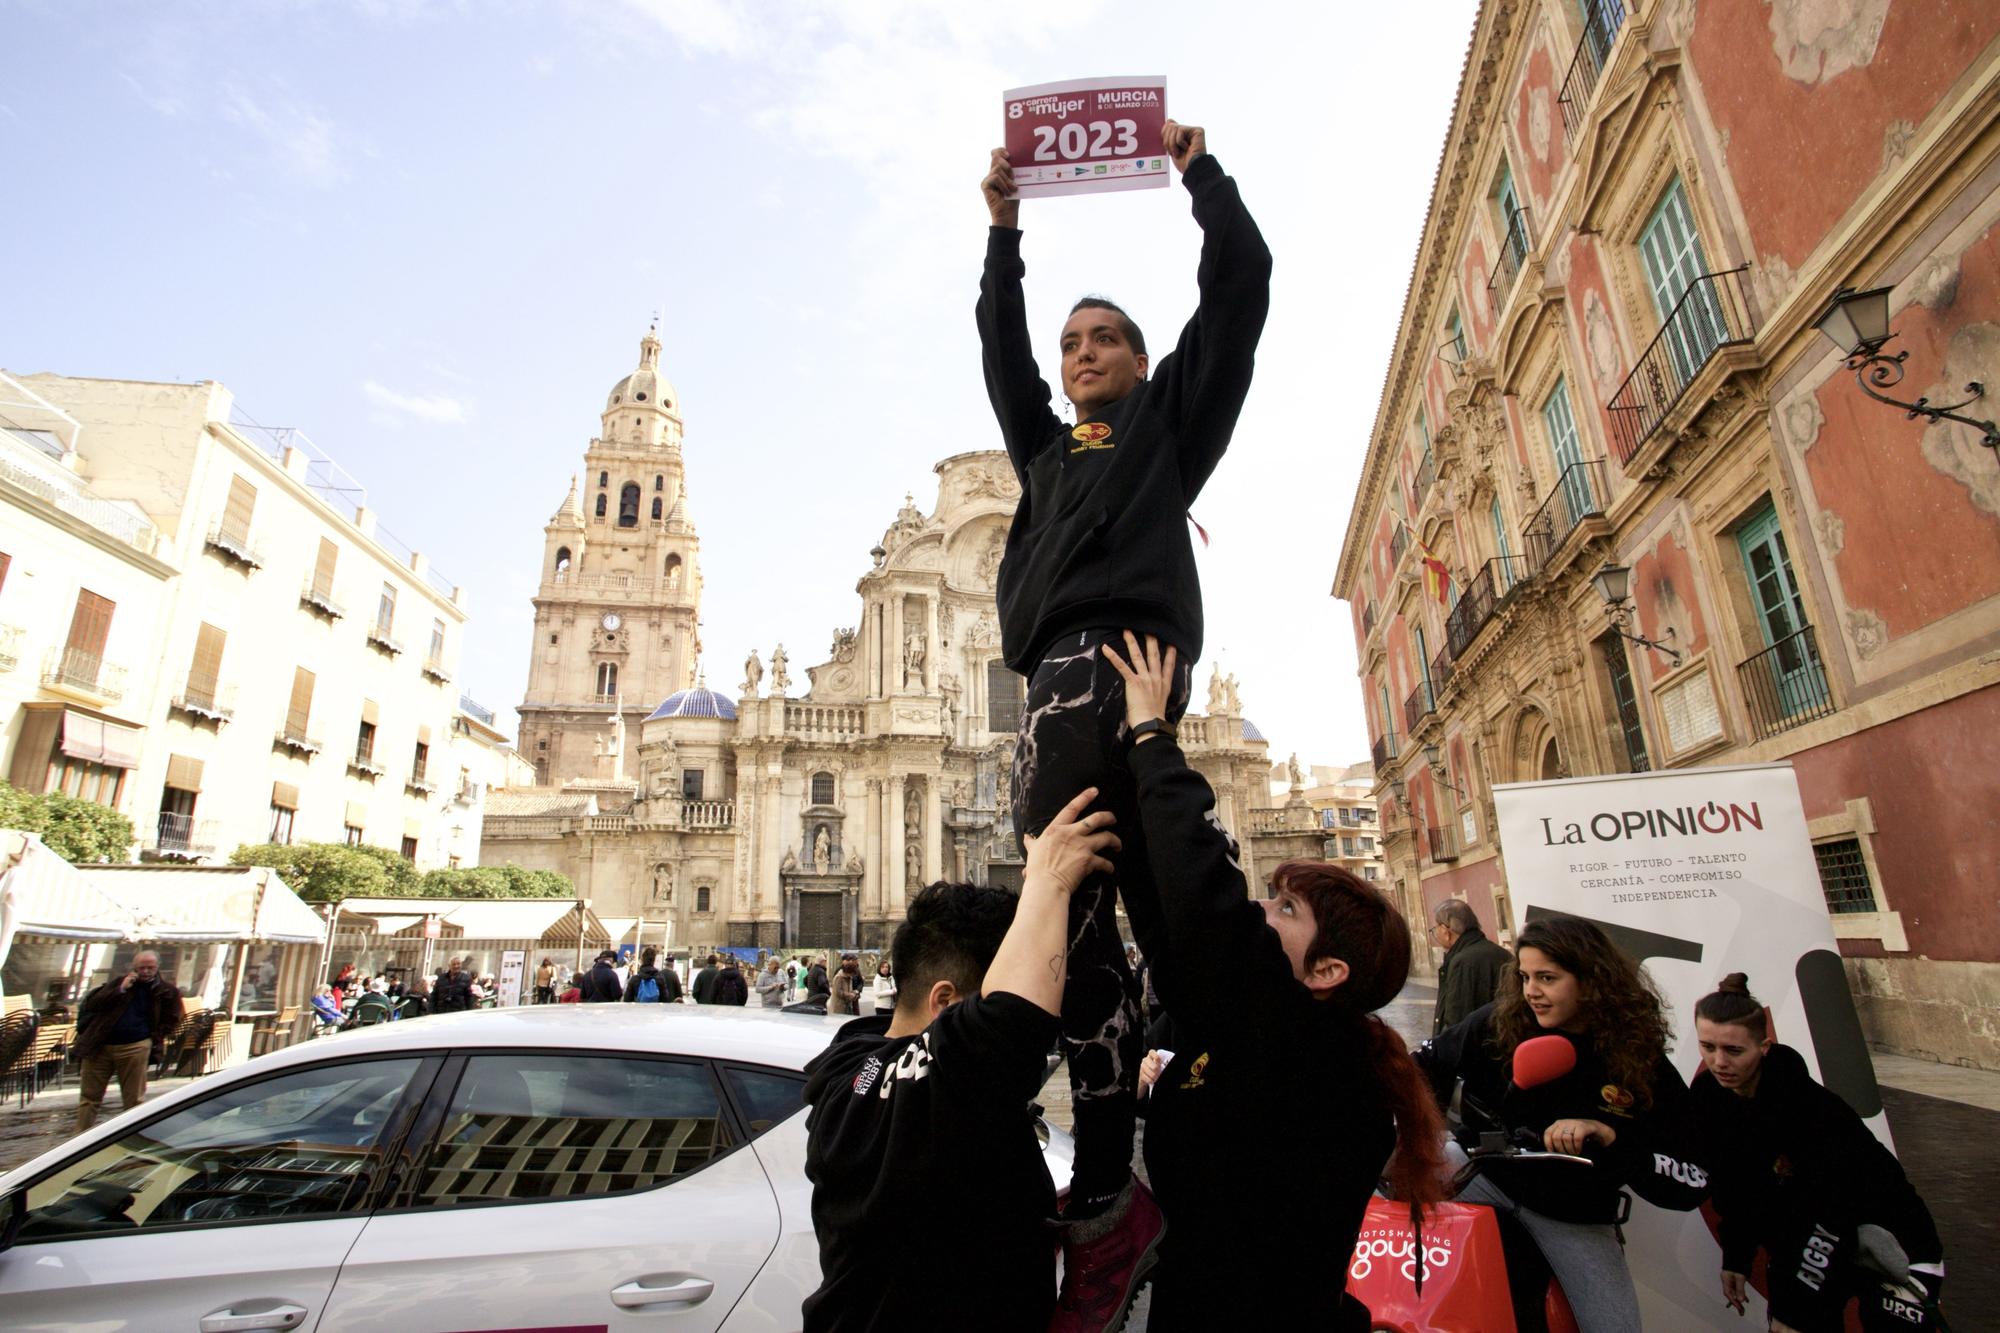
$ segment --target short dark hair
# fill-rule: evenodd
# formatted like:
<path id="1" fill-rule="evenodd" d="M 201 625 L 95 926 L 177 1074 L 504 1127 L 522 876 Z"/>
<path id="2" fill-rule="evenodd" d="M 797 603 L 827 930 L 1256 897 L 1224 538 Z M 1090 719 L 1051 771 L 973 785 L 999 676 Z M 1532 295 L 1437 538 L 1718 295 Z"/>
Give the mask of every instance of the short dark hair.
<path id="1" fill-rule="evenodd" d="M 1018 898 L 1004 889 L 940 881 L 927 886 L 910 902 L 905 920 L 898 928 L 891 944 L 892 971 L 898 980 L 898 1004 L 920 1008 L 936 981 L 950 981 L 962 995 L 976 993 L 1014 918 Z"/>
<path id="2" fill-rule="evenodd" d="M 1123 334 L 1136 355 L 1145 356 L 1147 352 L 1144 335 L 1135 322 L 1123 308 L 1107 298 L 1095 294 L 1082 297 L 1071 308 L 1070 315 L 1089 308 L 1106 309 L 1116 315 Z"/>
<path id="3" fill-rule="evenodd" d="M 643 951 L 641 957 L 641 966 L 654 966 L 657 955 L 657 950 L 651 946 L 647 946 Z"/>

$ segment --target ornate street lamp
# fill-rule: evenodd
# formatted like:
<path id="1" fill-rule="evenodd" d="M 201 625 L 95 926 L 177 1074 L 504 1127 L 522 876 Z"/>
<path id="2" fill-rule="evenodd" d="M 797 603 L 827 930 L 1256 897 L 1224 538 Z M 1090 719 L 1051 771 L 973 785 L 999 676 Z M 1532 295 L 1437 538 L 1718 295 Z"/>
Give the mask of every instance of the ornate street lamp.
<path id="1" fill-rule="evenodd" d="M 1445 785 L 1458 796 L 1462 802 L 1470 799 L 1463 789 L 1451 779 L 1447 766 L 1443 761 L 1440 747 L 1435 743 L 1426 743 L 1423 748 L 1426 762 L 1436 779 Z"/>
<path id="2" fill-rule="evenodd" d="M 1933 423 L 1950 420 L 1982 431 L 1982 444 L 2000 454 L 2000 425 L 1958 414 L 1958 410 L 1982 399 L 1985 387 L 1977 380 L 1964 386 L 1970 397 L 1956 404 L 1933 407 L 1925 396 L 1909 402 L 1891 397 L 1877 390 L 1894 387 L 1904 379 L 1907 349 L 1889 357 L 1880 350 L 1893 335 L 1889 327 L 1889 286 L 1863 291 L 1846 288 L 1837 291 L 1814 327 L 1844 354 L 1846 367 L 1856 372 L 1857 384 L 1868 397 L 1904 411 L 1908 420 L 1921 416 Z"/>
<path id="3" fill-rule="evenodd" d="M 1606 614 L 1618 634 L 1626 639 L 1667 655 L 1673 668 L 1678 668 L 1683 661 L 1680 652 L 1662 641 L 1651 640 L 1631 632 L 1629 598 L 1630 568 L 1606 563 L 1590 580 L 1605 603 Z M 1675 629 L 1670 625 L 1663 632 L 1663 640 L 1675 637 Z"/>

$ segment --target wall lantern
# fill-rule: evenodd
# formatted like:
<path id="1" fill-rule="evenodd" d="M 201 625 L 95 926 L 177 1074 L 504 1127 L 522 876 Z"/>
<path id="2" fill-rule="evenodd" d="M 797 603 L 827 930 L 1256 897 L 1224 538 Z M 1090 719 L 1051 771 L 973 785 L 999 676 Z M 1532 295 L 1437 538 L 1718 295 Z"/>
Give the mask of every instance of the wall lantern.
<path id="1" fill-rule="evenodd" d="M 1423 747 L 1426 762 L 1435 777 L 1457 795 L 1461 801 L 1469 801 L 1467 794 L 1451 778 L 1447 767 L 1443 760 L 1440 746 L 1435 743 L 1427 743 Z"/>
<path id="2" fill-rule="evenodd" d="M 1922 416 L 1931 422 L 1952 421 L 1981 431 L 1983 445 L 2000 453 L 2000 429 L 1994 422 L 1959 415 L 1957 410 L 1980 400 L 1985 390 L 1978 380 L 1964 386 L 1969 398 L 1955 404 L 1933 407 L 1925 396 L 1908 403 L 1877 391 L 1895 386 L 1904 379 L 1907 349 L 1889 357 L 1880 350 L 1893 335 L 1889 327 L 1889 286 L 1863 291 L 1846 288 L 1837 291 L 1814 327 L 1840 350 L 1863 392 L 1873 399 L 1904 411 L 1908 420 Z"/>
<path id="3" fill-rule="evenodd" d="M 1606 563 L 1590 580 L 1605 603 L 1606 614 L 1621 637 L 1667 655 L 1673 668 L 1678 668 L 1682 662 L 1681 653 L 1664 642 L 1649 639 L 1630 632 L 1630 568 Z M 1670 625 L 1663 632 L 1663 639 L 1672 639 L 1676 633 Z"/>

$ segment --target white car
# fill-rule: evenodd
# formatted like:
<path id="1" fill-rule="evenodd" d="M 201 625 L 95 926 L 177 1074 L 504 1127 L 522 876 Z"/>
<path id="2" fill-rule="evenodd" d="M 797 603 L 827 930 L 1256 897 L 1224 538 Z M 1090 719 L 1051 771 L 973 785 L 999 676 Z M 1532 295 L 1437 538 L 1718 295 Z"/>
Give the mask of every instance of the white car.
<path id="1" fill-rule="evenodd" d="M 482 1011 L 387 1024 L 271 1053 L 148 1101 L 0 1178 L 0 1218 L 15 1235 L 0 1257 L 0 1325 L 10 1330 L 174 1331 L 289 1330 L 655 1330 L 659 1333 L 772 1333 L 801 1327 L 801 1303 L 820 1281 L 805 1162 L 804 1064 L 825 1048 L 842 1019 L 727 1007 L 600 1005 Z M 1067 1187 L 1071 1142 L 1044 1125 L 1045 1156 L 1058 1189 Z"/>

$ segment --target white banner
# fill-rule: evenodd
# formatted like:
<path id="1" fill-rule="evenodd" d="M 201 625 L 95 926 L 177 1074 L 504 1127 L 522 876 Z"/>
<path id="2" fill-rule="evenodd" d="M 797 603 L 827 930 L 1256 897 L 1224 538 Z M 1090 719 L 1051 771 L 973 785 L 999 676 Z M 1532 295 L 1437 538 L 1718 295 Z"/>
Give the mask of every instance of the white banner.
<path id="1" fill-rule="evenodd" d="M 1789 764 L 1700 768 L 1497 786 L 1493 792 L 1517 927 L 1554 912 L 1591 918 L 1649 970 L 1667 1004 L 1674 1065 L 1688 1078 L 1700 1068 L 1692 1008 L 1729 972 L 1745 972 L 1753 993 L 1770 1008 L 1775 1039 L 1793 1048 L 1888 1141 L 1879 1095 L 1831 927 L 1795 776 Z M 1673 1214 L 1636 1200 L 1625 1251 L 1639 1289 L 1646 1328 L 1741 1330 L 1746 1322 L 1722 1306 L 1719 1284 L 1720 1253 L 1700 1213 Z"/>
<path id="2" fill-rule="evenodd" d="M 525 965 L 525 952 L 520 950 L 507 950 L 502 953 L 500 971 L 498 979 L 498 1003 L 500 1007 L 513 1007 L 521 1004 Z"/>

